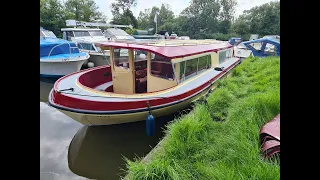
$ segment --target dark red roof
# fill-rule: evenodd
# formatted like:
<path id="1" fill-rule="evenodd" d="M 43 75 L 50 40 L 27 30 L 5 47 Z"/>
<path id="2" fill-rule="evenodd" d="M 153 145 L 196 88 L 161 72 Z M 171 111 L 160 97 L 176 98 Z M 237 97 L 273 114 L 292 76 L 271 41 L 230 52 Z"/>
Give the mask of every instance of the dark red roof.
<path id="1" fill-rule="evenodd" d="M 216 52 L 219 50 L 226 49 L 232 47 L 228 42 L 224 42 L 213 44 L 209 44 L 187 45 L 177 45 L 173 46 L 169 45 L 165 46 L 159 46 L 147 44 L 130 43 L 122 42 L 105 42 L 101 43 L 97 43 L 98 46 L 109 46 L 121 48 L 136 49 L 142 50 L 146 50 L 165 57 L 170 58 L 176 58 L 188 56 L 208 52 Z M 177 40 L 172 40 L 172 42 L 167 42 L 170 43 L 175 43 L 173 42 Z M 185 42 L 188 43 L 188 41 Z"/>

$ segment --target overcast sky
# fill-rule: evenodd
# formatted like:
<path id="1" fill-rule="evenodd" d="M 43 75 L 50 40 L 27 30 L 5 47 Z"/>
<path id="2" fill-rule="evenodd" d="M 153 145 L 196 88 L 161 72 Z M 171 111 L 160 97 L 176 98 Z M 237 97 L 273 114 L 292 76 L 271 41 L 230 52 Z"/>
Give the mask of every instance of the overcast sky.
<path id="1" fill-rule="evenodd" d="M 138 17 L 140 11 L 143 11 L 144 9 L 151 8 L 154 6 L 160 7 L 162 3 L 167 4 L 169 4 L 175 14 L 176 15 L 177 15 L 190 4 L 191 0 L 137 0 L 137 6 L 132 8 L 131 9 L 135 17 Z M 236 0 L 238 1 L 238 5 L 236 10 L 236 14 L 237 16 L 243 12 L 243 10 L 247 10 L 250 9 L 255 6 L 258 6 L 271 1 L 281 1 L 279 0 Z M 115 0 L 95 0 L 96 3 L 99 7 L 101 12 L 102 12 L 108 17 L 108 21 L 112 20 L 112 14 L 110 8 L 111 3 L 115 2 Z"/>

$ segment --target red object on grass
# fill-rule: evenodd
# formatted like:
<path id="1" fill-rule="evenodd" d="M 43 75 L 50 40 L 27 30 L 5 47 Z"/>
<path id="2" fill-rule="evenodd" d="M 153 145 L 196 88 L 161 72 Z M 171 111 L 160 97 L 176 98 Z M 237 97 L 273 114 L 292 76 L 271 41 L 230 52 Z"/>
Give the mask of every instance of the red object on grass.
<path id="1" fill-rule="evenodd" d="M 280 114 L 279 114 L 261 128 L 260 135 L 260 139 L 262 150 L 263 155 L 265 158 L 269 158 L 275 155 L 280 155 Z"/>

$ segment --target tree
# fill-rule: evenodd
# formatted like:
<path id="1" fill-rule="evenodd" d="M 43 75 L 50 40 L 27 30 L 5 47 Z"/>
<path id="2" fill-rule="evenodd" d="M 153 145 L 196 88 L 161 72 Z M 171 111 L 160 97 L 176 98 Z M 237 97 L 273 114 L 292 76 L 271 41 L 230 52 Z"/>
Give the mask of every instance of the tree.
<path id="1" fill-rule="evenodd" d="M 173 11 L 171 9 L 170 5 L 166 4 L 162 4 L 160 8 L 159 8 L 155 6 L 150 9 L 149 8 L 144 10 L 145 11 L 140 11 L 138 18 L 138 22 L 140 30 L 141 29 L 147 29 L 152 28 L 154 29 L 153 33 L 155 33 L 155 26 L 156 26 L 154 21 L 155 13 L 158 12 L 157 24 L 159 30 L 164 30 L 173 29 L 171 28 L 176 26 L 174 25 L 175 19 Z"/>
<path id="2" fill-rule="evenodd" d="M 220 2 L 221 6 L 221 10 L 219 15 L 221 20 L 219 27 L 220 27 L 219 30 L 221 33 L 228 33 L 229 29 L 230 29 L 231 23 L 235 13 L 235 10 L 237 3 L 235 0 L 221 0 Z"/>
<path id="3" fill-rule="evenodd" d="M 269 2 L 271 3 L 267 3 L 260 6 L 253 7 L 252 9 L 245 11 L 244 12 L 243 16 L 239 17 L 239 18 L 232 27 L 233 31 L 237 32 L 242 31 L 241 33 L 245 33 L 240 29 L 244 28 L 250 30 L 246 33 L 258 34 L 262 35 L 261 36 L 273 34 L 280 34 L 280 2 Z"/>
<path id="4" fill-rule="evenodd" d="M 165 22 L 172 21 L 174 18 L 174 13 L 171 9 L 170 5 L 166 4 L 162 4 L 160 10 L 159 9 L 158 20 L 158 26 L 160 26 L 164 24 Z M 153 15 L 154 17 L 154 14 Z"/>
<path id="5" fill-rule="evenodd" d="M 218 32 L 218 18 L 220 10 L 220 5 L 219 0 L 192 0 L 190 6 L 183 10 L 180 16 L 184 16 L 189 19 L 187 23 L 188 23 L 188 34 L 209 33 L 213 33 Z"/>
<path id="6" fill-rule="evenodd" d="M 111 23 L 116 24 L 123 24 L 127 25 L 131 24 L 134 28 L 137 28 L 138 26 L 138 22 L 136 18 L 134 17 L 132 12 L 130 9 L 131 7 L 136 5 L 136 0 L 115 0 L 117 1 L 111 4 L 111 11 L 113 15 L 113 19 L 112 19 Z"/>
<path id="7" fill-rule="evenodd" d="M 120 13 L 124 13 L 128 8 L 129 10 L 132 6 L 136 6 L 137 5 L 137 1 L 135 0 L 115 0 L 117 1 L 111 4 L 111 9 L 118 10 L 118 11 L 116 12 L 112 12 L 112 13 L 116 13 L 118 12 Z M 119 11 L 120 10 L 122 10 L 122 12 Z"/>
<path id="8" fill-rule="evenodd" d="M 41 26 L 46 29 L 50 30 L 54 32 L 56 36 L 61 37 L 61 27 L 64 27 L 65 25 L 65 19 L 63 13 L 63 7 L 59 0 L 40 0 L 40 26 Z"/>
<path id="9" fill-rule="evenodd" d="M 106 19 L 106 17 L 102 15 L 102 13 L 98 11 L 99 8 L 94 1 L 95 0 L 67 0 L 65 4 L 65 8 L 64 9 L 66 13 L 66 17 L 69 19 L 73 19 L 81 21 L 92 21 L 98 19 Z"/>
<path id="10" fill-rule="evenodd" d="M 138 21 L 138 27 L 141 29 L 145 29 L 153 27 L 154 26 L 150 23 L 149 18 L 151 15 L 151 10 L 149 7 L 148 9 L 144 9 L 144 11 L 140 11 L 137 21 Z"/>
<path id="11" fill-rule="evenodd" d="M 240 15 L 231 26 L 230 31 L 234 33 L 239 34 L 241 36 L 245 35 L 250 33 L 250 26 L 249 22 L 245 17 L 244 15 Z"/>

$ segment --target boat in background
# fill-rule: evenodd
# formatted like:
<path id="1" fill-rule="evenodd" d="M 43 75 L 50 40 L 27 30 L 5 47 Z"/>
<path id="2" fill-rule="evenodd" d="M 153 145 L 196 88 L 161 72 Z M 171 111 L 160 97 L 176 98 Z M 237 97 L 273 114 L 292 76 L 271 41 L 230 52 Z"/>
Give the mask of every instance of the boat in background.
<path id="1" fill-rule="evenodd" d="M 239 38 L 233 37 L 231 38 L 230 38 L 228 42 L 233 46 L 237 46 L 239 44 L 243 41 L 242 38 Z"/>
<path id="2" fill-rule="evenodd" d="M 247 41 L 243 42 L 243 45 L 247 47 L 247 49 L 251 51 L 253 56 L 261 57 L 274 56 L 280 56 L 280 40 L 278 41 L 272 38 L 259 38 L 261 39 L 256 39 L 251 41 Z"/>
<path id="3" fill-rule="evenodd" d="M 108 50 L 102 50 L 94 44 L 101 42 L 106 42 L 112 39 L 105 37 L 102 31 L 99 27 L 101 26 L 108 27 L 130 27 L 132 26 L 120 25 L 116 25 L 103 23 L 93 22 L 88 22 L 72 20 L 66 20 L 66 26 L 74 26 L 71 28 L 62 28 L 61 30 L 63 33 L 63 39 L 72 41 L 77 44 L 78 48 L 83 52 L 87 52 L 90 56 L 89 60 L 84 65 L 88 68 L 101 66 L 105 65 L 109 65 L 110 61 L 110 55 Z M 97 27 L 95 28 L 87 28 L 89 27 Z"/>
<path id="4" fill-rule="evenodd" d="M 270 38 L 280 42 L 280 35 L 267 35 L 262 38 Z"/>
<path id="5" fill-rule="evenodd" d="M 113 28 L 109 28 L 106 30 L 104 32 L 105 37 L 106 37 L 111 40 L 128 40 L 135 39 L 134 37 L 128 34 L 128 33 L 123 30 L 119 28 L 115 28 L 117 27 Z"/>
<path id="6" fill-rule="evenodd" d="M 281 38 L 277 39 L 270 37 L 266 37 L 262 38 L 249 41 L 242 42 L 238 45 L 234 46 L 234 56 L 238 57 L 242 59 L 246 58 L 250 56 L 264 57 L 271 56 L 280 56 L 280 39 Z"/>
<path id="7" fill-rule="evenodd" d="M 159 39 L 159 36 L 154 34 L 152 34 L 153 28 L 148 29 L 150 30 L 140 30 L 136 29 L 133 33 L 133 37 L 136 39 L 147 40 L 154 40 Z"/>
<path id="8" fill-rule="evenodd" d="M 40 77 L 51 78 L 59 78 L 63 76 L 80 70 L 82 65 L 90 56 L 84 52 L 80 52 L 75 43 L 65 40 L 57 38 L 53 32 L 42 28 L 40 28 Z"/>
<path id="9" fill-rule="evenodd" d="M 105 125 L 126 123 L 147 120 L 146 122 L 152 122 L 152 119 L 174 113 L 187 107 L 194 101 L 201 99 L 211 92 L 217 80 L 227 75 L 234 67 L 240 63 L 240 59 L 232 56 L 233 47 L 227 42 L 214 40 L 158 40 L 147 42 L 148 41 L 108 42 L 97 44 L 101 49 L 110 49 L 111 57 L 111 65 L 92 68 L 67 75 L 55 82 L 54 86 L 49 95 L 49 104 L 80 123 L 91 126 L 96 125 Z"/>

